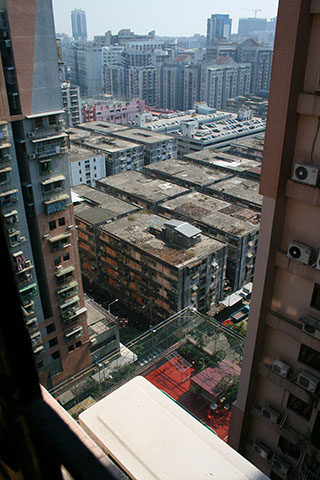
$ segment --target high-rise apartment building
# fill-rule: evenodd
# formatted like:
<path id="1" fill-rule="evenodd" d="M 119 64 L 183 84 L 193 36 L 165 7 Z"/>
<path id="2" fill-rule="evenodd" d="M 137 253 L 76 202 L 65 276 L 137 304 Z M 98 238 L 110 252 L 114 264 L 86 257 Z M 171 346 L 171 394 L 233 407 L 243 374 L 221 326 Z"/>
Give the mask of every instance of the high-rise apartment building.
<path id="1" fill-rule="evenodd" d="M 227 100 L 236 96 L 248 94 L 250 90 L 251 76 L 251 65 L 248 63 L 236 63 L 232 58 L 225 56 L 220 56 L 212 65 L 205 65 L 202 69 L 202 87 L 203 97 L 209 107 L 218 108 L 226 108 Z"/>
<path id="2" fill-rule="evenodd" d="M 68 135 L 64 132 L 65 114 L 63 110 L 58 68 L 58 63 L 51 0 L 0 0 L 1 103 L 0 110 L 1 125 L 0 146 L 0 210 L 7 237 L 24 315 L 25 324 L 30 334 L 41 382 L 45 385 L 56 384 L 90 364 L 90 356 L 85 307 L 82 289 L 79 259 L 70 192 L 66 154 L 68 150 Z"/>
<path id="3" fill-rule="evenodd" d="M 240 63 L 247 63 L 251 64 L 251 79 L 250 92 L 260 94 L 258 93 L 269 91 L 273 51 L 272 47 L 264 47 L 252 39 L 247 39 L 236 47 L 236 61 Z"/>
<path id="4" fill-rule="evenodd" d="M 259 31 L 266 31 L 267 27 L 267 19 L 265 18 L 258 18 L 254 17 L 252 18 L 241 18 L 239 19 L 238 30 L 238 35 L 249 35 L 254 32 Z"/>
<path id="5" fill-rule="evenodd" d="M 87 33 L 86 16 L 85 12 L 81 9 L 74 9 L 71 13 L 72 35 L 75 40 L 82 40 L 86 41 L 87 39 Z"/>
<path id="6" fill-rule="evenodd" d="M 280 0 L 278 18 L 261 182 L 261 192 L 264 196 L 256 270 L 239 391 L 232 413 L 228 442 L 272 479 L 292 479 L 315 480 L 320 478 L 320 415 L 319 411 L 320 367 L 320 283 L 319 228 L 320 210 L 319 78 L 320 2 Z"/>
<path id="7" fill-rule="evenodd" d="M 216 14 L 212 14 L 210 18 L 207 21 L 207 47 L 215 44 L 222 40 L 230 40 L 232 23 L 232 19 L 227 15 Z"/>

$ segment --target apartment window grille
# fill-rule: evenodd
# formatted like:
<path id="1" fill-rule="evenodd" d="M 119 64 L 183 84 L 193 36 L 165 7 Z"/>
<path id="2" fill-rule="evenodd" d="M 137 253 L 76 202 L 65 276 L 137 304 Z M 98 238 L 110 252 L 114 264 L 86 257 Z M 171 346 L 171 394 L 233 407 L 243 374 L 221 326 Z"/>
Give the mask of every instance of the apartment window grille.
<path id="1" fill-rule="evenodd" d="M 318 284 L 316 283 L 314 287 L 311 303 L 311 306 L 317 309 L 318 310 L 320 310 L 320 284 Z"/>
<path id="2" fill-rule="evenodd" d="M 313 409 L 311 405 L 308 404 L 294 395 L 293 394 L 289 394 L 287 405 L 287 407 L 308 420 L 310 420 L 312 412 Z"/>
<path id="3" fill-rule="evenodd" d="M 281 435 L 278 442 L 278 445 L 281 450 L 284 454 L 289 456 L 297 460 L 299 459 L 301 454 L 301 449 L 299 444 L 299 446 L 292 443 L 283 437 Z"/>
<path id="4" fill-rule="evenodd" d="M 33 119 L 33 125 L 34 129 L 40 129 L 44 127 L 44 121 L 42 117 L 37 117 Z"/>
<path id="5" fill-rule="evenodd" d="M 40 161 L 39 164 L 40 174 L 42 175 L 46 175 L 52 173 L 52 164 L 51 160 L 46 160 L 44 161 Z"/>
<path id="6" fill-rule="evenodd" d="M 320 352 L 317 351 L 307 346 L 302 344 L 301 346 L 298 360 L 315 369 L 319 371 L 320 371 Z"/>

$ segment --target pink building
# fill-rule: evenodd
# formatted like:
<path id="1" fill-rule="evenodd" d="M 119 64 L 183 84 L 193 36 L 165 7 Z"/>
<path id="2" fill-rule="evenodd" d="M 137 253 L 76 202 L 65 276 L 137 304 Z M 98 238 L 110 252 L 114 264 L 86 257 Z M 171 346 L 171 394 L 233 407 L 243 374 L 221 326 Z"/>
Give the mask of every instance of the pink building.
<path id="1" fill-rule="evenodd" d="M 119 124 L 127 124 L 135 119 L 135 115 L 145 112 L 145 100 L 135 99 L 134 100 L 124 101 L 119 101 L 111 102 L 107 100 L 95 101 L 88 103 L 82 105 L 82 112 L 83 122 L 90 122 L 99 120 Z"/>

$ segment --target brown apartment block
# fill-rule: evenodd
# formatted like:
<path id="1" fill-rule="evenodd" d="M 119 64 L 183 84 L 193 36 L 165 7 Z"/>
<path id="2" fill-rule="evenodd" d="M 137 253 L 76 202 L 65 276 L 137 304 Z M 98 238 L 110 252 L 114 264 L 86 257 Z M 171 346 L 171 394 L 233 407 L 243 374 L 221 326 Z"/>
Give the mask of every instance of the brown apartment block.
<path id="1" fill-rule="evenodd" d="M 11 254 L 12 266 L 15 272 L 26 324 L 30 334 L 41 383 L 49 387 L 60 382 L 90 364 L 90 358 L 85 306 L 82 287 L 73 209 L 71 201 L 67 162 L 68 136 L 64 131 L 65 117 L 63 110 L 58 71 L 58 63 L 51 0 L 0 0 L 0 120 L 0 202 L 2 222 L 6 232 Z"/>
<path id="2" fill-rule="evenodd" d="M 199 311 L 208 311 L 212 303 L 217 303 L 222 299 L 225 278 L 227 247 L 221 242 L 202 234 L 199 229 L 184 221 L 166 219 L 85 185 L 72 188 L 85 200 L 75 206 L 75 212 L 79 244 L 82 273 L 86 280 L 115 295 L 132 310 L 136 310 L 151 323 L 156 323 L 191 305 Z"/>
<path id="3" fill-rule="evenodd" d="M 292 479 L 315 480 L 320 478 L 320 204 L 320 88 L 319 84 L 320 18 L 320 0 L 280 0 L 276 36 L 260 192 L 264 197 L 254 284 L 238 398 L 232 408 L 229 443 L 272 479 Z"/>

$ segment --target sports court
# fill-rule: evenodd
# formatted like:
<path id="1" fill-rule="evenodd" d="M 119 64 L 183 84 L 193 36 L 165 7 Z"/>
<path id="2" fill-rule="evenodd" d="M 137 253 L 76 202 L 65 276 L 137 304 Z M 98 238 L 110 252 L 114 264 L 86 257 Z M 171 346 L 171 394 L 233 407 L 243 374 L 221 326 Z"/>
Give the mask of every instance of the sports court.
<path id="1" fill-rule="evenodd" d="M 191 377 L 196 374 L 196 370 L 193 365 L 181 356 L 178 352 L 174 351 L 165 357 L 163 364 L 155 370 L 150 373 L 146 377 L 151 383 L 174 399 L 179 404 L 197 418 L 215 431 L 220 438 L 227 441 L 230 418 L 231 413 L 229 408 L 224 408 L 223 404 L 217 404 L 217 408 L 213 411 L 210 407 L 210 401 L 199 395 L 194 394 L 190 389 Z"/>

